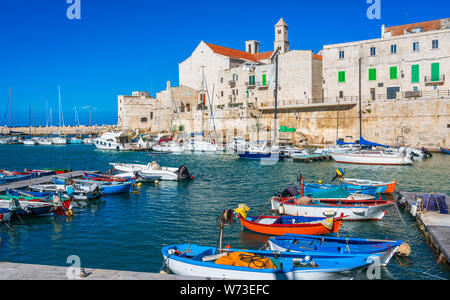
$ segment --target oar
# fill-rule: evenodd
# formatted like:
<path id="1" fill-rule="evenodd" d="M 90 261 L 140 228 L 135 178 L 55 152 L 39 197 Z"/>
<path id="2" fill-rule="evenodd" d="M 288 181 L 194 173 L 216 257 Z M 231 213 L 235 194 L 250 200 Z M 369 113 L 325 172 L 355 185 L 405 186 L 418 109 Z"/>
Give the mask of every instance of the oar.
<path id="1" fill-rule="evenodd" d="M 11 191 L 15 192 L 23 196 L 27 197 L 34 198 L 34 196 L 20 191 L 18 190 L 12 189 Z"/>

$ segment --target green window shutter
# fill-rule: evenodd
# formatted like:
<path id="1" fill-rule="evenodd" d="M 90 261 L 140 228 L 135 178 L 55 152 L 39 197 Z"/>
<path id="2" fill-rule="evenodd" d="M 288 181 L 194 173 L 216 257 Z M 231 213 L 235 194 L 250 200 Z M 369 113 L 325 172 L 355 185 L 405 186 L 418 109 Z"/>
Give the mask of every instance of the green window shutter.
<path id="1" fill-rule="evenodd" d="M 249 98 L 249 91 L 247 89 L 246 93 L 246 97 Z"/>
<path id="2" fill-rule="evenodd" d="M 391 67 L 390 70 L 390 78 L 391 80 L 396 79 L 397 79 L 397 67 Z"/>
<path id="3" fill-rule="evenodd" d="M 434 81 L 439 81 L 440 73 L 440 69 L 439 71 L 440 66 L 439 63 L 433 63 L 431 66 L 431 80 Z"/>
<path id="4" fill-rule="evenodd" d="M 265 86 L 266 86 L 267 80 L 267 76 L 268 75 L 264 74 L 262 76 L 262 85 Z"/>
<path id="5" fill-rule="evenodd" d="M 376 80 L 376 69 L 369 69 L 369 80 L 372 81 Z"/>
<path id="6" fill-rule="evenodd" d="M 419 71 L 419 65 L 412 65 L 411 68 L 411 73 L 412 83 L 418 83 L 420 82 Z"/>
<path id="7" fill-rule="evenodd" d="M 338 82 L 341 83 L 345 82 L 346 78 L 345 77 L 345 71 L 340 71 L 338 74 Z"/>

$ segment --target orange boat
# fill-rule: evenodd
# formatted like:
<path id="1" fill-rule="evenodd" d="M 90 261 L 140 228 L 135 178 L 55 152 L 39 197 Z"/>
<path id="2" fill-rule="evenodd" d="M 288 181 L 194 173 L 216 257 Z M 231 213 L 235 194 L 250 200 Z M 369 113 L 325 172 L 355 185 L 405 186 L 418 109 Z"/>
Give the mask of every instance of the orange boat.
<path id="1" fill-rule="evenodd" d="M 281 236 L 287 234 L 314 235 L 322 235 L 339 232 L 344 216 L 336 218 L 322 218 L 314 217 L 292 216 L 288 216 L 272 217 L 268 216 L 250 217 L 244 217 L 240 214 L 238 214 L 242 228 L 253 232 L 275 236 Z"/>

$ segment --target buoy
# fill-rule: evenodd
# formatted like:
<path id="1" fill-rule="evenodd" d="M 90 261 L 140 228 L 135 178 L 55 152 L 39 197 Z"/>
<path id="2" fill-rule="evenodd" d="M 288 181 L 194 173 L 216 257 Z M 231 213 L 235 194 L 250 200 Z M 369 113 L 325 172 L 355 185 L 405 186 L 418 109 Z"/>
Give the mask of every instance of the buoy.
<path id="1" fill-rule="evenodd" d="M 405 243 L 404 243 L 400 245 L 400 246 L 397 250 L 398 255 L 401 256 L 405 257 L 409 257 L 411 253 L 411 248 L 409 244 Z"/>
<path id="2" fill-rule="evenodd" d="M 410 212 L 413 217 L 415 217 L 417 213 L 417 206 L 414 202 L 414 204 L 412 204 L 411 211 L 412 212 Z"/>
<path id="3" fill-rule="evenodd" d="M 155 184 L 158 185 L 159 183 L 158 179 L 157 181 L 156 179 Z"/>
<path id="4" fill-rule="evenodd" d="M 169 274 L 165 271 L 163 270 L 162 270 L 161 269 L 160 274 L 165 275 Z"/>
<path id="5" fill-rule="evenodd" d="M 320 184 L 322 184 L 322 181 L 320 180 L 317 182 Z"/>
<path id="6" fill-rule="evenodd" d="M 142 183 L 137 183 L 137 187 L 139 187 L 139 189 L 142 185 Z"/>

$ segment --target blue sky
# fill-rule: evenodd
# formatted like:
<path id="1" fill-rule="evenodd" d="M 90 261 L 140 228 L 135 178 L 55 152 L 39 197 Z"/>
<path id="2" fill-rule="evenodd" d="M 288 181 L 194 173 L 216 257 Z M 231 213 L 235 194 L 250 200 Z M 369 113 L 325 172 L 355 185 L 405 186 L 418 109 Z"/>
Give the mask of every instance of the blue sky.
<path id="1" fill-rule="evenodd" d="M 282 16 L 290 27 L 291 49 L 320 51 L 323 45 L 380 37 L 382 23 L 388 26 L 412 23 L 449 17 L 450 4 L 442 0 L 381 0 L 381 20 L 369 20 L 365 13 L 370 6 L 365 0 L 331 1 L 224 1 L 211 0 L 207 1 L 97 0 L 81 0 L 81 20 L 69 20 L 66 16 L 66 11 L 70 5 L 64 0 L 0 0 L 0 125 L 8 123 L 7 108 L 10 84 L 12 87 L 12 122 L 15 126 L 29 124 L 29 108 L 37 106 L 37 124 L 45 124 L 45 106 L 52 107 L 54 124 L 58 119 L 58 83 L 61 87 L 65 124 L 74 124 L 74 106 L 77 105 L 80 121 L 86 125 L 89 121 L 89 107 L 92 111 L 94 124 L 113 124 L 117 122 L 117 94 L 129 94 L 134 90 L 148 91 L 153 94 L 165 88 L 168 79 L 174 85 L 178 85 L 178 64 L 188 57 L 201 40 L 218 45 L 244 50 L 244 41 L 254 39 L 261 41 L 261 51 L 273 50 L 274 25 Z"/>

